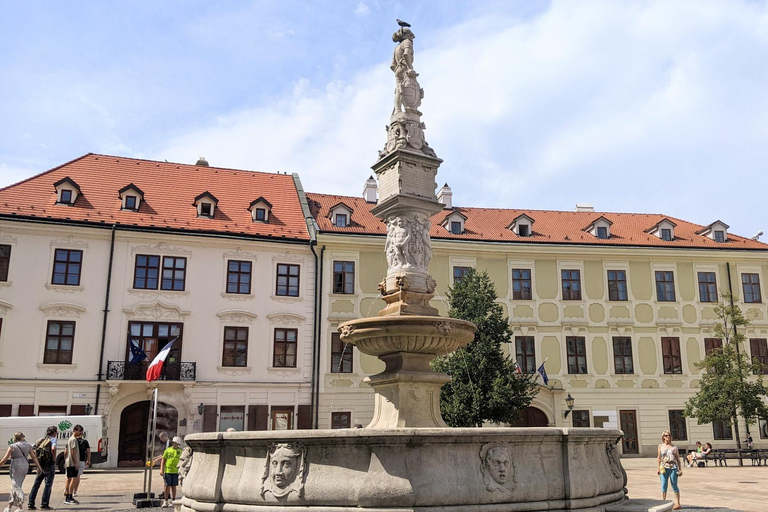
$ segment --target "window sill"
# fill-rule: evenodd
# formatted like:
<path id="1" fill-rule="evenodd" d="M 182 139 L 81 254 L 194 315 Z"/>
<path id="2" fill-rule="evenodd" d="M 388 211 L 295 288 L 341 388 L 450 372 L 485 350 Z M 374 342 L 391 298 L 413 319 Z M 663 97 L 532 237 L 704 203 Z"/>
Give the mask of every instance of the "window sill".
<path id="1" fill-rule="evenodd" d="M 9 287 L 12 285 L 12 281 L 0 281 L 0 288 L 3 287 Z"/>
<path id="2" fill-rule="evenodd" d="M 276 295 L 272 295 L 271 297 L 274 301 L 286 303 L 293 303 L 300 302 L 304 300 L 303 297 L 299 296 L 299 297 L 292 296 Z"/>
<path id="3" fill-rule="evenodd" d="M 301 374 L 301 368 L 295 367 L 268 367 L 267 369 L 270 374 Z"/>
<path id="4" fill-rule="evenodd" d="M 180 297 L 188 295 L 191 292 L 188 290 L 168 290 L 138 289 L 130 288 L 126 290 L 130 294 L 140 297 L 145 298 L 149 298 L 161 296 L 172 297 Z"/>
<path id="5" fill-rule="evenodd" d="M 335 292 L 330 294 L 330 297 L 335 298 L 343 298 L 352 297 L 358 294 L 356 292 L 346 293 L 335 293 Z"/>
<path id="6" fill-rule="evenodd" d="M 37 365 L 39 370 L 55 373 L 69 372 L 73 372 L 77 368 L 77 364 L 54 364 L 38 363 Z"/>
<path id="7" fill-rule="evenodd" d="M 73 293 L 83 291 L 84 287 L 81 285 L 66 285 L 46 283 L 46 288 L 52 291 L 64 293 Z"/>
<path id="8" fill-rule="evenodd" d="M 227 375 L 236 376 L 240 375 L 245 373 L 250 374 L 253 368 L 249 366 L 245 367 L 237 366 L 218 366 L 217 369 L 218 373 Z"/>
<path id="9" fill-rule="evenodd" d="M 222 292 L 221 297 L 229 300 L 240 301 L 250 300 L 256 297 L 253 293 L 248 294 L 232 293 Z"/>

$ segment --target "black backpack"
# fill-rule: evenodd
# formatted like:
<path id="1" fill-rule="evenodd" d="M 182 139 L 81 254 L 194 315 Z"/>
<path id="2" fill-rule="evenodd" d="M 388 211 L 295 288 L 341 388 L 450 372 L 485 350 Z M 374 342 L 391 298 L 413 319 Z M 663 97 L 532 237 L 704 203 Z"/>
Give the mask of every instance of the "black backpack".
<path id="1" fill-rule="evenodd" d="M 52 444 L 50 438 L 46 436 L 35 444 L 35 454 L 41 466 L 43 467 L 53 465 Z"/>

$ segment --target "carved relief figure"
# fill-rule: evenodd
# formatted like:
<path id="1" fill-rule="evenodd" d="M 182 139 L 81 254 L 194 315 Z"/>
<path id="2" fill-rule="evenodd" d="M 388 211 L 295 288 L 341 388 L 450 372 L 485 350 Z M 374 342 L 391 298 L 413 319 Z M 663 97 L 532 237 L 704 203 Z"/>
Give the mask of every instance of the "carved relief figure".
<path id="1" fill-rule="evenodd" d="M 298 493 L 299 498 L 303 496 L 306 465 L 306 448 L 299 443 L 282 443 L 271 446 L 267 456 L 264 472 L 262 479 L 261 495 L 264 499 L 267 492 L 276 498 L 282 498 L 287 496 L 292 492 Z"/>
<path id="2" fill-rule="evenodd" d="M 421 215 L 417 215 L 415 219 L 417 228 L 415 231 L 418 233 L 417 242 L 420 259 L 418 266 L 427 269 L 432 256 L 431 239 L 429 233 L 430 225 L 430 220 L 427 216 Z"/>
<path id="3" fill-rule="evenodd" d="M 484 444 L 480 451 L 481 467 L 484 482 L 488 491 L 498 491 L 505 492 L 514 490 L 516 482 L 514 470 L 513 460 L 510 452 L 506 446 L 497 444 Z"/>
<path id="4" fill-rule="evenodd" d="M 192 448 L 188 444 L 183 450 L 180 457 L 179 462 L 178 471 L 179 469 L 179 480 L 180 484 L 182 484 L 189 471 L 192 462 L 193 452 Z"/>
<path id="5" fill-rule="evenodd" d="M 389 268 L 398 268 L 411 264 L 412 259 L 408 245 L 410 240 L 410 228 L 406 219 L 399 217 L 393 217 L 388 222 L 388 235 L 385 250 Z"/>

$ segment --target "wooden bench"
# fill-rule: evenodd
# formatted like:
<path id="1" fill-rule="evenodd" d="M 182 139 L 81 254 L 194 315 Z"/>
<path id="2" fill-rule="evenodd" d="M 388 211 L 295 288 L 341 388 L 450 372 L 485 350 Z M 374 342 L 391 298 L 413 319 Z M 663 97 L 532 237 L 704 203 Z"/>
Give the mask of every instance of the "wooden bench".
<path id="1" fill-rule="evenodd" d="M 717 449 L 712 451 L 710 456 L 714 461 L 716 466 L 727 467 L 727 460 L 742 460 L 746 459 L 750 460 L 752 465 L 768 465 L 768 450 L 764 449 Z"/>

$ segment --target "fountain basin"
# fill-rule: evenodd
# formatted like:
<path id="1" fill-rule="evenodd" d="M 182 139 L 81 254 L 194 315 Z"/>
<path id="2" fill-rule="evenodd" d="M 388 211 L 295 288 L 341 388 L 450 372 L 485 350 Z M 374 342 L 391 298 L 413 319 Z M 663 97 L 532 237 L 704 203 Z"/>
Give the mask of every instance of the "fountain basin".
<path id="1" fill-rule="evenodd" d="M 349 512 L 353 509 L 375 512 L 471 512 L 532 511 L 540 510 L 597 512 L 624 501 L 626 477 L 615 446 L 622 432 L 615 429 L 575 428 L 457 428 L 453 429 L 359 429 L 188 434 L 185 441 L 193 451 L 191 465 L 183 481 L 182 511 L 276 512 L 297 509 L 330 512 Z M 272 468 L 280 450 L 286 451 L 286 445 L 295 455 L 294 473 L 278 481 L 283 485 L 276 488 Z"/>

